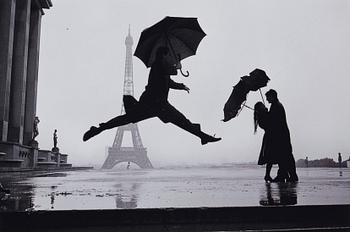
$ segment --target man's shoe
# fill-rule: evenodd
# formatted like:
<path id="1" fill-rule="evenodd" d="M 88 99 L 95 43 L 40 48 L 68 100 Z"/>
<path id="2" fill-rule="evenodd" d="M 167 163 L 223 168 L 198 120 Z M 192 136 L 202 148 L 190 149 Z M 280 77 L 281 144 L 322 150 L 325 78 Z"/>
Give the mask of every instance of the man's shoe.
<path id="1" fill-rule="evenodd" d="M 277 177 L 272 180 L 272 182 L 277 182 L 282 183 L 280 182 L 285 183 L 286 182 L 285 178 L 277 176 Z"/>
<path id="2" fill-rule="evenodd" d="M 286 182 L 290 182 L 294 183 L 299 181 L 299 179 L 297 175 L 293 176 L 295 175 L 292 176 L 286 180 L 288 181 Z"/>
<path id="3" fill-rule="evenodd" d="M 93 137 L 102 132 L 102 130 L 101 129 L 94 126 L 93 126 L 84 134 L 83 139 L 83 141 L 87 141 L 88 140 L 92 137 Z"/>
<path id="4" fill-rule="evenodd" d="M 201 144 L 204 145 L 210 142 L 216 142 L 221 140 L 221 138 L 216 138 L 212 136 L 205 136 L 205 137 L 201 139 Z"/>

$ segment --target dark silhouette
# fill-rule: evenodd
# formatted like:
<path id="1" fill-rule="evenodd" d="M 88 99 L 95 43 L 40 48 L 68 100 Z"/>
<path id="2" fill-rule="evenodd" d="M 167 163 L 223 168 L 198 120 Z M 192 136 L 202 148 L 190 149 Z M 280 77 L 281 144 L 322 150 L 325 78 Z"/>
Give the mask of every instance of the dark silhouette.
<path id="1" fill-rule="evenodd" d="M 267 146 L 268 150 L 266 152 L 273 157 L 277 161 L 279 168 L 277 176 L 273 181 L 281 182 L 288 181 L 293 182 L 298 181 L 298 177 L 296 172 L 295 161 L 292 152 L 292 147 L 290 138 L 290 134 L 287 123 L 286 114 L 283 105 L 279 102 L 276 90 L 271 89 L 265 94 L 267 100 L 271 105 L 268 114 L 268 124 L 270 136 Z"/>
<path id="2" fill-rule="evenodd" d="M 40 121 L 38 117 L 36 116 L 33 123 L 33 136 L 32 140 L 36 140 L 35 139 L 39 134 L 38 125 Z"/>
<path id="3" fill-rule="evenodd" d="M 4 188 L 0 182 L 0 193 L 10 194 L 10 190 Z"/>
<path id="4" fill-rule="evenodd" d="M 277 164 L 277 160 L 273 155 L 273 154 L 268 152 L 269 150 L 268 146 L 271 144 L 271 138 L 269 129 L 268 114 L 268 110 L 262 102 L 257 102 L 254 107 L 254 133 L 256 133 L 257 129 L 258 126 L 264 130 L 265 132 L 263 138 L 262 145 L 260 151 L 258 162 L 258 165 L 262 165 L 266 164 L 266 170 L 264 180 L 267 182 L 272 182 L 273 180 L 270 174 L 273 164 Z"/>
<path id="5" fill-rule="evenodd" d="M 55 129 L 53 134 L 53 138 L 54 148 L 57 148 L 58 138 L 57 133 L 57 129 Z"/>
<path id="6" fill-rule="evenodd" d="M 146 67 L 151 67 L 156 59 L 156 55 L 158 47 L 167 47 L 169 50 L 169 57 L 175 64 L 180 63 L 180 61 L 190 56 L 195 55 L 200 42 L 206 35 L 199 24 L 197 18 L 173 17 L 168 16 L 163 19 L 150 27 L 149 27 L 142 31 L 140 38 L 135 51 L 134 55 L 142 60 Z M 179 67 L 180 71 L 183 76 L 189 76 L 189 73 L 185 74 L 182 71 L 181 67 Z"/>
<path id="7" fill-rule="evenodd" d="M 184 115 L 168 102 L 168 94 L 170 88 L 174 89 L 183 90 L 189 92 L 189 88 L 183 84 L 174 82 L 170 77 L 170 75 L 177 75 L 177 68 L 181 68 L 180 62 L 176 65 L 171 63 L 168 58 L 169 50 L 167 47 L 159 47 L 156 54 L 156 58 L 153 64 L 152 64 L 147 85 L 139 100 L 139 102 L 131 96 L 124 95 L 123 100 L 126 114 L 118 116 L 104 123 L 100 123 L 98 127 L 93 126 L 83 135 L 83 141 L 85 141 L 105 130 L 131 123 L 135 123 L 153 117 L 157 117 L 165 123 L 172 123 L 177 126 L 200 138 L 203 145 L 209 142 L 215 142 L 221 140 L 221 138 L 216 138 L 201 131 L 200 124 L 195 124 L 188 120 Z"/>
<path id="8" fill-rule="evenodd" d="M 341 153 L 338 153 L 338 167 L 341 168 L 342 166 L 342 158 Z M 342 171 L 339 171 L 339 176 L 342 176 Z"/>
<path id="9" fill-rule="evenodd" d="M 338 153 L 338 165 L 340 169 L 342 166 L 342 158 L 341 153 Z"/>
<path id="10" fill-rule="evenodd" d="M 305 161 L 305 165 L 308 169 L 309 165 L 309 162 L 308 157 L 306 157 Z"/>
<path id="11" fill-rule="evenodd" d="M 262 69 L 256 69 L 250 72 L 249 76 L 243 76 L 239 82 L 234 86 L 231 94 L 224 106 L 224 118 L 222 121 L 226 122 L 237 116 L 243 108 L 243 105 L 247 107 L 245 104 L 247 98 L 247 94 L 251 91 L 255 91 L 259 90 L 260 94 L 261 94 L 260 88 L 265 87 L 270 79 Z"/>
<path id="12" fill-rule="evenodd" d="M 54 145 L 52 149 L 51 148 L 52 152 L 59 153 L 59 148 L 57 146 L 58 142 L 57 129 L 55 129 L 53 135 L 53 145 Z"/>

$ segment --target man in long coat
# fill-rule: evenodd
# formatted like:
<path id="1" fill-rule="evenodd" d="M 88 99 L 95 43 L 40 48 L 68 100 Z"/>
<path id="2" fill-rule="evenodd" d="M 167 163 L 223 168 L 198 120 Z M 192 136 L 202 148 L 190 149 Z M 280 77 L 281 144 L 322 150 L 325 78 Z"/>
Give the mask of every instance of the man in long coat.
<path id="1" fill-rule="evenodd" d="M 184 115 L 168 102 L 168 95 L 170 88 L 173 89 L 184 90 L 189 92 L 189 88 L 182 83 L 177 83 L 170 78 L 170 75 L 177 75 L 177 68 L 181 68 L 179 63 L 178 65 L 174 64 L 169 61 L 169 51 L 167 47 L 160 47 L 157 49 L 155 62 L 152 64 L 147 85 L 140 98 L 139 102 L 131 96 L 124 96 L 123 100 L 126 114 L 118 116 L 104 123 L 99 124 L 99 127 L 92 126 L 83 136 L 83 141 L 85 141 L 105 130 L 131 123 L 135 123 L 153 117 L 157 117 L 165 123 L 172 123 L 177 126 L 200 138 L 202 145 L 212 142 L 216 142 L 222 139 L 220 138 L 216 138 L 201 131 L 200 124 L 196 124 L 187 119 Z"/>
<path id="2" fill-rule="evenodd" d="M 292 148 L 289 129 L 288 128 L 285 110 L 282 104 L 279 102 L 276 90 L 270 89 L 266 94 L 267 101 L 271 104 L 270 109 L 268 114 L 270 138 L 267 142 L 267 152 L 271 154 L 276 160 L 279 166 L 279 168 L 277 176 L 274 180 L 278 182 L 290 181 L 293 182 L 298 181 L 298 177 L 296 172 L 295 161 L 294 156 L 293 158 Z"/>

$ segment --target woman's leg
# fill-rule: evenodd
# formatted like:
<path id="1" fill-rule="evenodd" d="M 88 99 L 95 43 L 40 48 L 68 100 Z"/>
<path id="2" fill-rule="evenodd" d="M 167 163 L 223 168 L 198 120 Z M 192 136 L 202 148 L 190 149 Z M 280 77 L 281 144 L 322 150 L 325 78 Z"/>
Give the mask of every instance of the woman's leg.
<path id="1" fill-rule="evenodd" d="M 274 179 L 272 179 L 270 173 L 272 168 L 272 164 L 271 163 L 267 163 L 266 165 L 266 169 L 265 176 L 264 178 L 266 182 L 267 182 L 271 181 L 270 182 Z"/>

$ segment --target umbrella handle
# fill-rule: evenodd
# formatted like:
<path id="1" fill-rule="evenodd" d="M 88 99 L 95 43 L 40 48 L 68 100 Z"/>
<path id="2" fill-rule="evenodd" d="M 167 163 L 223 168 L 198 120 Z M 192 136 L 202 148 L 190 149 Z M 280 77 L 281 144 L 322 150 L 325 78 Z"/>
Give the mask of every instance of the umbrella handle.
<path id="1" fill-rule="evenodd" d="M 262 93 L 261 88 L 259 88 L 259 91 L 264 105 L 266 106 Z"/>
<path id="2" fill-rule="evenodd" d="M 243 106 L 254 111 L 254 109 L 253 108 L 249 106 L 244 103 L 241 105 Z"/>
<path id="3" fill-rule="evenodd" d="M 181 74 L 185 77 L 188 77 L 189 76 L 189 72 L 187 70 L 185 75 L 182 70 L 181 68 L 180 70 Z"/>
<path id="4" fill-rule="evenodd" d="M 169 44 L 171 50 L 174 55 L 177 59 L 178 64 L 179 63 L 181 62 L 181 58 L 180 54 L 176 54 L 178 55 L 176 57 L 174 49 L 168 37 L 166 36 L 167 41 Z M 181 73 L 184 77 L 188 77 L 189 76 L 189 72 L 187 70 L 185 75 L 183 72 L 181 67 L 180 71 Z"/>
<path id="5" fill-rule="evenodd" d="M 189 72 L 187 70 L 185 75 L 182 70 L 182 66 L 179 67 L 181 67 L 180 70 L 181 74 L 185 77 L 188 77 L 189 76 Z M 181 62 L 181 58 L 180 54 L 177 54 L 178 62 L 179 64 Z"/>

